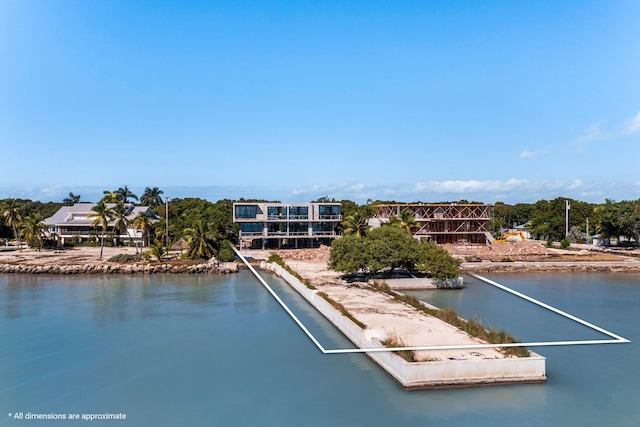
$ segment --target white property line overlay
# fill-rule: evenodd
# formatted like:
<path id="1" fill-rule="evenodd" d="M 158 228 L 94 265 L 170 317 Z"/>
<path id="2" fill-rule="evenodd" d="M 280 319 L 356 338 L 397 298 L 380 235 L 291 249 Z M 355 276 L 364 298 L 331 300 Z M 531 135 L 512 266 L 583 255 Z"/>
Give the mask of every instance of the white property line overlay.
<path id="1" fill-rule="evenodd" d="M 446 346 L 425 346 L 403 347 L 359 348 L 345 349 L 325 349 L 288 307 L 276 293 L 238 250 L 232 245 L 230 245 L 242 261 L 310 339 L 323 354 L 367 353 L 378 352 L 389 352 L 407 350 L 414 351 L 437 350 L 469 349 L 520 347 L 560 346 L 567 345 L 603 344 L 628 343 L 631 341 L 591 324 L 578 318 L 497 283 L 478 275 L 470 273 L 472 276 L 543 307 L 614 338 L 614 340 L 563 341 L 495 344 L 458 345 Z"/>

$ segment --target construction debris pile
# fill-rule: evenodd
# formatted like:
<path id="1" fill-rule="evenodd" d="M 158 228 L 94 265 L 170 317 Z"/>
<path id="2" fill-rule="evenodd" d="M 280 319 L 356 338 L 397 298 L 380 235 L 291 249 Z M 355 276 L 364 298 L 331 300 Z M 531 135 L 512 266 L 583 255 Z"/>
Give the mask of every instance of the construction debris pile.
<path id="1" fill-rule="evenodd" d="M 489 261 L 498 262 L 507 260 L 516 261 L 541 261 L 550 259 L 557 255 L 557 251 L 546 247 L 544 243 L 539 241 L 506 241 L 508 242 L 482 246 L 460 245 L 444 245 L 445 249 L 452 255 L 465 261 Z"/>
<path id="2" fill-rule="evenodd" d="M 330 246 L 322 245 L 316 249 L 299 249 L 277 250 L 266 251 L 272 253 L 276 253 L 281 256 L 285 260 L 310 261 L 314 261 L 328 263 L 330 251 Z"/>

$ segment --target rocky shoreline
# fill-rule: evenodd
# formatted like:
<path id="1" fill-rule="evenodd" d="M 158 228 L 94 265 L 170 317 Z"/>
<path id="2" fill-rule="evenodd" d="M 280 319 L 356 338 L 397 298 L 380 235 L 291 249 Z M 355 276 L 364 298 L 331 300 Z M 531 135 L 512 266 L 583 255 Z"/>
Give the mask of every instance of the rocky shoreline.
<path id="1" fill-rule="evenodd" d="M 548 272 L 640 272 L 640 261 L 632 260 L 617 262 L 606 261 L 596 262 L 550 262 L 528 261 L 500 262 L 465 262 L 460 265 L 463 272 L 502 272 L 506 273 L 519 272 L 525 273 Z"/>
<path id="2" fill-rule="evenodd" d="M 56 264 L 48 265 L 12 264 L 0 264 L 0 273 L 29 274 L 145 274 L 173 274 L 223 274 L 234 273 L 238 271 L 238 265 L 235 263 L 207 263 L 192 265 L 177 265 L 168 263 L 164 263 L 155 265 L 149 264 L 124 264 L 114 263 L 92 264 L 80 264 L 62 265 Z"/>

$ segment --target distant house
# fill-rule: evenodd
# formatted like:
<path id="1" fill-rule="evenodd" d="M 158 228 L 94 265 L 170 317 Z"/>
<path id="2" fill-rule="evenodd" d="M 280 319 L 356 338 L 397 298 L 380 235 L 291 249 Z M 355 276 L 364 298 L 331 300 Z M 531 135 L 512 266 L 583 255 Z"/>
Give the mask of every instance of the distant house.
<path id="1" fill-rule="evenodd" d="M 51 237 L 56 237 L 60 246 L 73 241 L 78 242 L 98 239 L 101 233 L 101 227 L 92 227 L 91 225 L 95 218 L 91 216 L 94 212 L 92 208 L 97 205 L 93 203 L 77 203 L 72 206 L 65 206 L 59 209 L 55 214 L 44 221 L 47 228 L 47 234 Z M 124 204 L 128 211 L 127 216 L 127 220 L 133 220 L 140 212 L 144 212 L 154 222 L 159 219 L 148 206 L 135 206 L 132 204 Z M 135 242 L 144 242 L 142 238 L 143 234 L 142 230 L 136 230 L 130 224 L 127 231 L 117 234 L 121 241 L 127 241 L 130 237 Z M 114 232 L 114 228 L 115 220 L 108 223 L 107 234 Z M 116 204 L 106 204 L 110 208 L 116 207 Z"/>
<path id="2" fill-rule="evenodd" d="M 299 203 L 239 202 L 233 204 L 233 221 L 240 224 L 239 239 L 243 248 L 301 248 L 316 247 L 322 244 L 330 245 L 332 240 L 339 236 L 336 230 L 337 225 L 343 220 L 340 211 L 341 203 Z"/>

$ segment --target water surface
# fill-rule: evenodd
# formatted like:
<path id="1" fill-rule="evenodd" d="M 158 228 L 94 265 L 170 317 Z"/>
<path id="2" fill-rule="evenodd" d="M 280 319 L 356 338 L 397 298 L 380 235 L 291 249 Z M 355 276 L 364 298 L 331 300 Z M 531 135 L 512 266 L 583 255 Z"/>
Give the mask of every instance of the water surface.
<path id="1" fill-rule="evenodd" d="M 639 315 L 640 288 L 636 274 L 565 274 L 493 275 L 489 277 L 631 340 L 630 344 L 537 348 L 537 352 L 547 357 L 548 383 L 473 389 L 406 392 L 364 355 L 322 355 L 282 309 L 247 271 L 236 275 L 68 276 L 0 275 L 0 425 L 72 425 L 83 421 L 70 422 L 13 420 L 7 414 L 21 411 L 37 413 L 127 413 L 127 421 L 100 421 L 100 425 L 163 426 L 259 425 L 272 426 L 307 425 L 396 426 L 444 424 L 485 426 L 504 425 L 640 425 L 640 378 Z M 442 306 L 453 306 L 461 314 L 504 329 L 523 341 L 602 339 L 606 336 L 534 306 L 472 278 L 466 278 L 467 288 L 461 291 L 419 292 L 418 297 Z M 351 347 L 350 343 L 277 277 L 265 277 L 326 348 Z"/>

